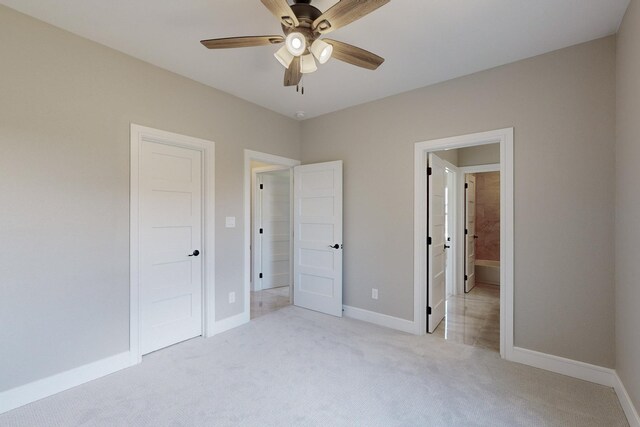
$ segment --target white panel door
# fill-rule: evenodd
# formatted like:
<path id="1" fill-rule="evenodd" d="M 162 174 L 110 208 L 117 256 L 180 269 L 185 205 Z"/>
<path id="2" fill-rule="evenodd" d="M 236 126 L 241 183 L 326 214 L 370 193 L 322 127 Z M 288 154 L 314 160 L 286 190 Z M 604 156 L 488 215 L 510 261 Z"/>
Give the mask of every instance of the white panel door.
<path id="1" fill-rule="evenodd" d="M 428 256 L 428 284 L 427 333 L 433 333 L 445 316 L 446 312 L 446 257 L 445 216 L 445 201 L 446 171 L 442 160 L 434 154 L 429 154 L 430 175 L 428 175 L 428 231 L 429 235 Z"/>
<path id="2" fill-rule="evenodd" d="M 257 289 L 268 289 L 290 285 L 290 217 L 291 207 L 290 202 L 291 180 L 290 176 L 291 172 L 287 170 L 256 173 L 256 178 L 258 189 L 258 199 L 257 228 L 256 232 L 258 248 L 256 252 L 258 280 L 260 284 Z"/>
<path id="3" fill-rule="evenodd" d="M 145 141 L 142 144 L 140 163 L 140 330 L 141 354 L 146 354 L 164 347 L 198 336 L 202 334 L 202 256 L 198 255 L 202 248 L 202 153 L 196 150 Z"/>
<path id="4" fill-rule="evenodd" d="M 294 305 L 340 317 L 342 317 L 342 161 L 299 166 L 294 168 Z"/>
<path id="5" fill-rule="evenodd" d="M 475 286 L 475 277 L 476 241 L 478 237 L 476 234 L 476 177 L 472 174 L 467 174 L 465 181 L 465 269 L 465 292 L 470 292 Z"/>

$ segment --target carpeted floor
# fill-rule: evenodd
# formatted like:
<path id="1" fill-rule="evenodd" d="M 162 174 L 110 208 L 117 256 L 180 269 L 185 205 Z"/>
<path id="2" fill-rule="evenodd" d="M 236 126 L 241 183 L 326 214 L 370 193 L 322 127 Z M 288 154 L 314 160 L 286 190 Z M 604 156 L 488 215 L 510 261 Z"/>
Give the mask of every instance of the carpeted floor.
<path id="1" fill-rule="evenodd" d="M 142 364 L 15 410 L 0 416 L 2 426 L 313 426 L 627 426 L 624 414 L 612 389 L 501 360 L 495 352 L 449 342 L 433 336 L 417 337 L 349 319 L 338 319 L 291 306 L 261 317 L 244 326 L 209 339 L 195 339 L 146 356 Z"/>

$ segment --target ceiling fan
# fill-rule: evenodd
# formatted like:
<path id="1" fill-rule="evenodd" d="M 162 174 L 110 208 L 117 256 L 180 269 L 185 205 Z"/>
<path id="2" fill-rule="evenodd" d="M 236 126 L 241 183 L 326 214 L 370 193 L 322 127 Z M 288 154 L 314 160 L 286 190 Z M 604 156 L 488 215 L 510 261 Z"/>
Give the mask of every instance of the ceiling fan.
<path id="1" fill-rule="evenodd" d="M 328 39 L 320 39 L 321 36 L 354 22 L 388 3 L 391 0 L 341 0 L 323 13 L 311 4 L 311 0 L 293 0 L 294 4 L 290 5 L 287 0 L 261 0 L 267 9 L 280 20 L 285 37 L 279 35 L 220 38 L 200 41 L 204 46 L 211 49 L 250 47 L 286 43 L 273 55 L 286 69 L 284 79 L 284 86 L 298 86 L 303 74 L 311 73 L 317 70 L 316 60 L 322 65 L 332 57 L 350 64 L 372 70 L 376 69 L 384 62 L 384 58 L 360 48 L 339 41 Z"/>

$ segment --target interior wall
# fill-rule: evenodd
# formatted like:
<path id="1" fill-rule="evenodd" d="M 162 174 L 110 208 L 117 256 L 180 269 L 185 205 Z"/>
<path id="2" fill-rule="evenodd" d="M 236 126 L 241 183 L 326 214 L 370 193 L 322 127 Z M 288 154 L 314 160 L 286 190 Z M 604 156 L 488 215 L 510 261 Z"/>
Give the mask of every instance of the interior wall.
<path id="1" fill-rule="evenodd" d="M 485 165 L 492 164 L 500 164 L 500 144 L 486 144 L 483 145 L 458 149 L 458 167 Z"/>
<path id="2" fill-rule="evenodd" d="M 476 173 L 476 234 L 478 237 L 476 244 L 476 260 L 487 260 L 500 261 L 500 172 L 488 172 L 486 173 Z"/>
<path id="3" fill-rule="evenodd" d="M 444 150 L 435 152 L 436 155 L 454 165 L 459 167 L 476 166 L 500 163 L 500 144 L 485 144 L 485 145 L 448 150 Z"/>
<path id="4" fill-rule="evenodd" d="M 243 311 L 243 169 L 245 148 L 293 158 L 300 158 L 300 123 L 87 40 L 0 6 L 0 183 L 1 205 L 0 250 L 0 391 L 129 350 L 129 136 L 132 123 L 215 141 L 216 169 L 216 316 L 219 320 Z M 225 216 L 236 216 L 237 228 L 224 228 Z M 228 305 L 228 292 L 236 292 L 236 302 Z"/>
<path id="5" fill-rule="evenodd" d="M 636 408 L 640 409 L 640 371 L 639 367 L 640 355 L 640 311 L 638 307 L 640 303 L 640 252 L 637 245 L 640 240 L 640 227 L 637 222 L 640 217 L 640 194 L 638 190 L 640 179 L 640 170 L 637 165 L 640 158 L 640 62 L 640 1 L 632 0 L 618 35 L 617 48 L 617 134 L 616 157 L 616 246 L 615 250 L 616 260 L 616 369 Z"/>
<path id="6" fill-rule="evenodd" d="M 413 178 L 414 146 L 416 142 L 515 126 L 515 345 L 521 347 L 608 367 L 614 366 L 613 212 L 615 115 L 615 37 L 609 37 L 312 119 L 303 122 L 302 161 L 308 163 L 341 159 L 344 163 L 344 304 L 413 321 Z M 379 288 L 379 300 L 371 300 L 371 288 Z"/>

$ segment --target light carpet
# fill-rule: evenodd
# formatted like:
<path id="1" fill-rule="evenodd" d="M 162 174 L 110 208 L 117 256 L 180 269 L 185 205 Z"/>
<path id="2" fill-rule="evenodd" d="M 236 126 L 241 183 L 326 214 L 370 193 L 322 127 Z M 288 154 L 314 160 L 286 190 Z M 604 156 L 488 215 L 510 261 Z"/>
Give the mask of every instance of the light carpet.
<path id="1" fill-rule="evenodd" d="M 627 426 L 625 417 L 613 389 L 501 360 L 495 352 L 445 341 L 433 336 L 417 337 L 346 318 L 339 319 L 294 307 L 288 307 L 209 339 L 195 339 L 145 356 L 141 364 L 1 415 L 0 426 L 371 426 Z"/>

